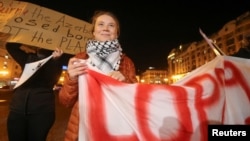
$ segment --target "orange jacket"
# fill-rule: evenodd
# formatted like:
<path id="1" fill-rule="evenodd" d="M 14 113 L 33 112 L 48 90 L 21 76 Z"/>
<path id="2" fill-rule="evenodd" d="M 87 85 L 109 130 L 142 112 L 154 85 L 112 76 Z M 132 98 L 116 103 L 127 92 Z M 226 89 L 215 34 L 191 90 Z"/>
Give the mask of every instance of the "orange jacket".
<path id="1" fill-rule="evenodd" d="M 69 119 L 67 128 L 65 132 L 65 136 L 64 141 L 77 141 L 78 139 L 79 120 L 78 93 L 78 81 L 76 80 L 70 80 L 68 75 L 66 73 L 64 85 L 60 91 L 59 94 L 59 99 L 60 103 L 67 107 L 72 107 L 72 109 L 71 114 Z M 128 83 L 136 83 L 137 81 L 136 77 L 134 64 L 130 58 L 123 54 L 120 65 L 119 70 L 125 77 L 126 78 L 125 82 Z M 82 59 L 87 59 L 88 57 L 86 53 L 84 52 L 78 54 L 74 57 Z"/>

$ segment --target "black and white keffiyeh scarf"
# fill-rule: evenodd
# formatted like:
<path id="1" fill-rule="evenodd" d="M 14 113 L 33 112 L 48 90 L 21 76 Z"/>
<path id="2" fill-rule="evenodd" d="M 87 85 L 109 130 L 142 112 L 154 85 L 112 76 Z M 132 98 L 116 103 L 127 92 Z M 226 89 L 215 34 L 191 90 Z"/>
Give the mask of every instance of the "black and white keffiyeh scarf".
<path id="1" fill-rule="evenodd" d="M 93 40 L 89 40 L 87 43 L 86 50 L 90 60 L 90 64 L 96 67 L 105 73 L 108 73 L 112 71 L 117 71 L 119 68 L 120 61 L 122 53 L 122 49 L 119 43 L 118 39 L 114 39 L 116 40 L 108 41 L 104 41 L 104 42 Z"/>

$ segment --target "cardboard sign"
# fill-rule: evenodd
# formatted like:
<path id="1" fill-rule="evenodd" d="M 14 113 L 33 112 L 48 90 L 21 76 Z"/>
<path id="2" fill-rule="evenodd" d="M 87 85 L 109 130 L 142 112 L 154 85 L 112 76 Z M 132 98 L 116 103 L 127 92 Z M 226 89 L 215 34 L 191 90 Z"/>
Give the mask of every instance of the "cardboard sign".
<path id="1" fill-rule="evenodd" d="M 12 35 L 7 40 L 7 42 L 16 42 L 39 47 L 47 49 L 53 50 L 57 47 L 61 48 L 65 53 L 74 54 L 80 52 L 85 51 L 85 48 L 87 40 L 92 37 L 92 30 L 93 26 L 87 22 L 56 11 L 27 2 L 6 0 L 0 0 L 0 32 Z"/>

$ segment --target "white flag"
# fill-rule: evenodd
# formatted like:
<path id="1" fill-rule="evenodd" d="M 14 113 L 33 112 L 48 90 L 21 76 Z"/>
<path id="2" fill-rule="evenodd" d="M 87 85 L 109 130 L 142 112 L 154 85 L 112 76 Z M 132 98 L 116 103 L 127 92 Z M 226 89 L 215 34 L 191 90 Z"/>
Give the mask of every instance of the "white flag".
<path id="1" fill-rule="evenodd" d="M 34 62 L 25 64 L 25 66 L 21 76 L 19 80 L 15 86 L 14 89 L 18 87 L 28 80 L 32 75 L 44 65 L 47 61 L 51 59 L 53 55 L 50 55 L 50 56 L 44 59 Z"/>

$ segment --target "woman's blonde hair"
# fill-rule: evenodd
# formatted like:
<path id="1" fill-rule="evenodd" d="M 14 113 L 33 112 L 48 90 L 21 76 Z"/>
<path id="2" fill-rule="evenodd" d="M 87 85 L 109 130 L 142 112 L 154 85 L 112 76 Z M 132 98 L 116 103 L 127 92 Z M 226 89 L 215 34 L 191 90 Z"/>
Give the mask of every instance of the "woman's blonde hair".
<path id="1" fill-rule="evenodd" d="M 92 17 L 90 22 L 95 26 L 96 21 L 99 16 L 103 15 L 107 15 L 113 18 L 116 23 L 117 27 L 117 34 L 119 37 L 120 33 L 120 24 L 118 19 L 116 15 L 109 11 L 101 10 L 97 10 L 99 11 L 95 11 L 93 16 Z M 94 28 L 93 26 L 92 33 L 94 32 Z"/>

